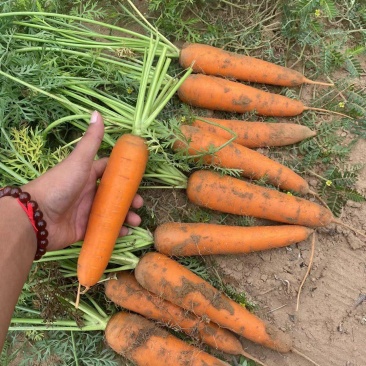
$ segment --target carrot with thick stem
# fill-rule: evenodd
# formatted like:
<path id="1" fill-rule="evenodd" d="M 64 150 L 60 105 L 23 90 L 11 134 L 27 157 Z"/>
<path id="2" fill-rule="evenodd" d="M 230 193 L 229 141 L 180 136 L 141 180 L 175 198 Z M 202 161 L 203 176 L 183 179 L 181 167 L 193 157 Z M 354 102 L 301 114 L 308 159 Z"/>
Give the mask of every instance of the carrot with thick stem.
<path id="1" fill-rule="evenodd" d="M 277 94 L 264 91 L 241 83 L 228 80 L 218 77 L 199 74 L 189 76 L 178 90 L 178 95 L 182 102 L 186 103 L 193 106 L 207 109 L 241 113 L 250 112 L 255 112 L 260 115 L 284 117 L 295 116 L 300 114 L 307 110 L 312 110 L 340 115 L 349 117 L 340 113 L 319 108 L 305 106 L 301 101 L 293 99 Z"/>
<path id="2" fill-rule="evenodd" d="M 217 366 L 229 366 L 226 362 L 222 361 L 211 355 L 179 339 L 150 321 L 139 315 L 122 312 L 119 312 L 114 315 L 110 319 L 105 330 L 105 335 L 108 345 L 116 352 L 120 354 L 136 364 L 136 366 L 159 366 L 163 365 L 190 366 L 204 366 L 208 365 Z"/>
<path id="3" fill-rule="evenodd" d="M 183 125 L 179 127 L 185 139 L 179 138 L 174 142 L 173 147 L 175 151 L 181 151 L 195 158 L 195 160 L 201 160 L 206 164 L 218 166 L 230 169 L 239 169 L 242 176 L 257 180 L 265 178 L 271 184 L 281 189 L 293 191 L 302 194 L 315 193 L 311 191 L 308 184 L 304 179 L 289 168 L 275 161 L 256 151 L 236 143 L 229 141 L 225 138 L 215 134 L 205 131 L 193 126 Z"/>
<path id="4" fill-rule="evenodd" d="M 311 130 L 305 126 L 293 123 L 272 123 L 248 121 L 220 119 L 216 118 L 196 117 L 192 124 L 194 126 L 207 131 L 221 136 L 229 140 L 233 137 L 232 131 L 236 134 L 234 142 L 250 148 L 267 147 L 284 146 L 294 144 L 304 140 L 315 136 L 316 132 Z"/>
<path id="5" fill-rule="evenodd" d="M 326 208 L 308 200 L 283 193 L 276 190 L 252 184 L 236 178 L 226 175 L 222 175 L 206 170 L 201 170 L 193 173 L 189 178 L 187 184 L 187 194 L 190 201 L 202 207 L 222 212 L 240 215 L 246 215 L 283 223 L 312 227 L 323 227 L 333 223 L 347 228 L 362 236 L 366 237 L 366 234 L 359 231 L 343 223 L 339 220 L 335 218 L 330 210 Z"/>
<path id="6" fill-rule="evenodd" d="M 154 252 L 151 252 L 144 255 L 140 260 L 135 270 L 135 276 L 137 280 L 144 288 L 185 309 L 191 311 L 199 316 L 208 318 L 219 325 L 232 331 L 254 342 L 281 352 L 289 352 L 293 346 L 290 337 L 286 334 L 276 329 L 262 320 L 234 301 L 229 298 L 189 270 L 172 259 L 162 254 Z"/>
<path id="7" fill-rule="evenodd" d="M 160 45 L 159 40 L 155 41 L 151 40 L 150 47 L 145 55 L 141 78 L 141 82 L 135 111 L 133 124 L 131 133 L 121 136 L 114 146 L 93 203 L 84 240 L 78 261 L 77 274 L 79 283 L 78 300 L 80 295 L 81 286 L 85 286 L 85 291 L 98 282 L 107 266 L 117 238 L 129 208 L 141 182 L 149 156 L 148 152 L 147 141 L 142 137 L 146 132 L 157 116 L 179 87 L 189 72 L 179 81 L 172 82 L 169 87 L 162 88 L 163 81 L 170 63 L 170 59 L 166 57 L 166 47 L 164 47 L 156 64 L 152 80 L 150 74 L 153 67 L 154 58 Z"/>
<path id="8" fill-rule="evenodd" d="M 240 354 L 252 359 L 254 358 L 246 353 L 243 349 L 241 344 L 234 334 L 212 322 L 206 321 L 168 301 L 167 301 L 143 288 L 137 281 L 134 275 L 130 272 L 125 271 L 117 273 L 117 278 L 107 281 L 105 287 L 105 295 L 112 301 L 123 308 L 134 312 L 164 324 L 172 328 L 183 332 L 192 337 L 197 339 L 213 348 L 229 354 L 238 355 Z"/>
<path id="9" fill-rule="evenodd" d="M 327 86 L 333 86 L 334 84 L 310 80 L 298 71 L 256 58 L 236 53 L 226 51 L 222 49 L 208 45 L 194 43 L 192 44 L 184 44 L 180 52 L 179 61 L 181 66 L 185 68 L 192 67 L 194 72 L 203 74 L 234 78 L 238 80 L 290 87 L 298 86 L 304 84 L 315 84 Z"/>
<path id="10" fill-rule="evenodd" d="M 253 226 L 249 227 L 222 225 L 202 223 L 189 223 L 169 222 L 158 226 L 155 230 L 154 235 L 154 245 L 156 250 L 166 255 L 179 257 L 184 256 L 209 255 L 224 254 L 240 254 L 272 249 L 291 245 L 306 240 L 313 231 L 313 230 L 307 227 L 296 225 Z"/>

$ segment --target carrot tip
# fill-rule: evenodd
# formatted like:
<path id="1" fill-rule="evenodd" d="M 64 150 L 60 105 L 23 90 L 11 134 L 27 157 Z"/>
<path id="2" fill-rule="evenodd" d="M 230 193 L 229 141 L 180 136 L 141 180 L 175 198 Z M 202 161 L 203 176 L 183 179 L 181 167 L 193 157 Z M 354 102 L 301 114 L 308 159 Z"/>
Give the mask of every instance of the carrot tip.
<path id="1" fill-rule="evenodd" d="M 312 363 L 312 364 L 316 366 L 320 366 L 319 364 L 314 361 L 309 357 L 304 354 L 295 348 L 292 348 L 292 352 L 298 354 L 298 355 Z"/>
<path id="2" fill-rule="evenodd" d="M 81 285 L 79 282 L 78 288 L 77 295 L 75 303 L 75 308 L 78 309 L 80 301 L 80 295 Z"/>
<path id="3" fill-rule="evenodd" d="M 314 81 L 306 78 L 304 81 L 305 83 L 310 84 L 316 85 L 329 86 L 334 87 L 334 83 L 329 83 L 318 81 Z"/>
<path id="4" fill-rule="evenodd" d="M 259 365 L 266 366 L 263 362 L 259 361 L 259 360 L 243 350 L 241 354 L 243 356 L 253 361 Z"/>
<path id="5" fill-rule="evenodd" d="M 356 234 L 360 235 L 366 238 L 366 233 L 364 233 L 356 229 L 351 226 L 348 225 L 337 219 L 333 219 L 332 222 L 336 224 L 344 227 L 347 228 L 352 231 Z"/>
<path id="6" fill-rule="evenodd" d="M 84 290 L 79 293 L 81 294 L 85 294 L 90 288 L 90 286 L 86 286 Z M 80 283 L 79 286 L 81 286 Z"/>

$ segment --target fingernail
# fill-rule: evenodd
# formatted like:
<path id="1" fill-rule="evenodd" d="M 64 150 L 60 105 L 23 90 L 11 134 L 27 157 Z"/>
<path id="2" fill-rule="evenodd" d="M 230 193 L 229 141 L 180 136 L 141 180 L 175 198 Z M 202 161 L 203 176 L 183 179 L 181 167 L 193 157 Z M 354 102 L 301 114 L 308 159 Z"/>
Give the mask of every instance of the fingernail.
<path id="1" fill-rule="evenodd" d="M 91 124 L 96 123 L 98 121 L 99 115 L 98 111 L 94 111 L 91 116 L 90 123 Z"/>

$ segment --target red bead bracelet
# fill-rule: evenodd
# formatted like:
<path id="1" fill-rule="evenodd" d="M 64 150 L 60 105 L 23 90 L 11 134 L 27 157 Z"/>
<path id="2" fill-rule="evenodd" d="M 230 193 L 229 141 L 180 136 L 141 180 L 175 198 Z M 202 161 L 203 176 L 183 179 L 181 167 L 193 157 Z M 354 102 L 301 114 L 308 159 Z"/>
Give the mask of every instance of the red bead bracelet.
<path id="1" fill-rule="evenodd" d="M 0 189 L 0 198 L 6 196 L 10 196 L 17 199 L 18 202 L 22 208 L 26 213 L 35 231 L 37 239 L 37 249 L 34 260 L 39 260 L 46 253 L 46 249 L 48 245 L 48 232 L 46 229 L 46 222 L 43 218 L 43 214 L 41 210 L 40 210 L 36 201 L 32 200 L 30 194 L 22 191 L 19 187 L 14 187 L 8 186 Z"/>

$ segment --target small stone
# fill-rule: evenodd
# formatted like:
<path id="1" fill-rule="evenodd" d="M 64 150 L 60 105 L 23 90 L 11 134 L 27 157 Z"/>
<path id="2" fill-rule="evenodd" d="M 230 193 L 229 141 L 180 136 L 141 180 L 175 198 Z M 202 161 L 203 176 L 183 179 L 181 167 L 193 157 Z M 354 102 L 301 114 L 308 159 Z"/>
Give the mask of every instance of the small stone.
<path id="1" fill-rule="evenodd" d="M 268 278 L 268 276 L 264 274 L 259 278 L 264 282 L 266 282 Z"/>

